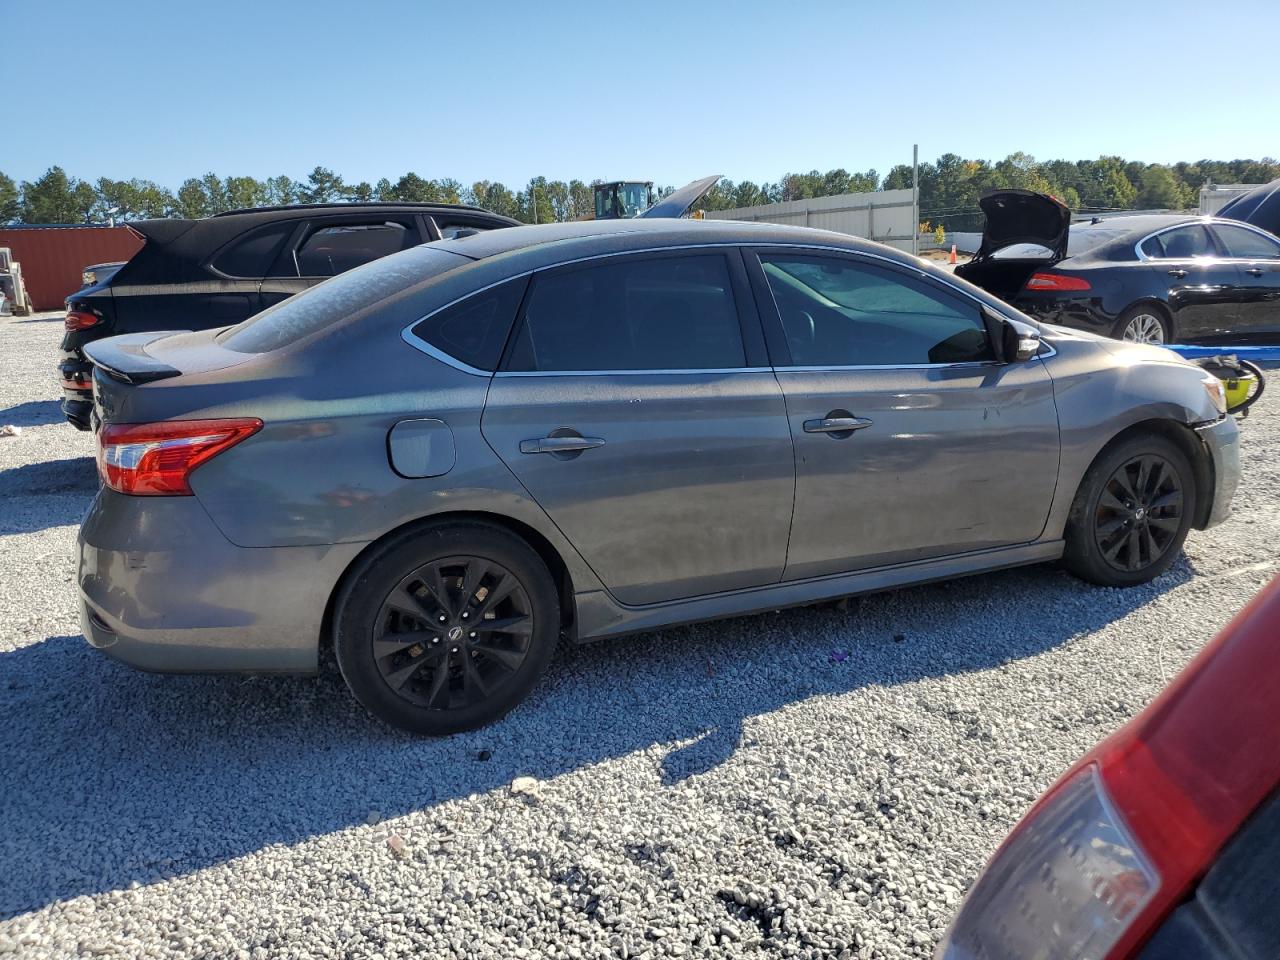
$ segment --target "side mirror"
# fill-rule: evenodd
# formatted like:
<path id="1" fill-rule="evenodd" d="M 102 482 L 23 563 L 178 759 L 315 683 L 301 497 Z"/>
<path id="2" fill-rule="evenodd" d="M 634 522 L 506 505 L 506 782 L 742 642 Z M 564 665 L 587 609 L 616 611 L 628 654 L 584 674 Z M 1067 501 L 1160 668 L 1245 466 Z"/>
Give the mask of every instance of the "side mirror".
<path id="1" fill-rule="evenodd" d="M 997 360 L 1004 363 L 1026 362 L 1034 358 L 1039 352 L 1041 343 L 1039 331 L 1035 327 L 1023 322 L 1005 318 L 984 310 L 984 319 L 990 340 L 997 356 Z"/>

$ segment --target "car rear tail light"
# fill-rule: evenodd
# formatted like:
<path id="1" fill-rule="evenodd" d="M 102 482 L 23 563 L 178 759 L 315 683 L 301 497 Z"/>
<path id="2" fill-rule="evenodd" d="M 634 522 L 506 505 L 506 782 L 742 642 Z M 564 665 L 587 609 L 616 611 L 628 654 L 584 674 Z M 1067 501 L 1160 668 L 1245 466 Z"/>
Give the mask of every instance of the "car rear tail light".
<path id="1" fill-rule="evenodd" d="M 1048 291 L 1052 292 L 1065 291 L 1086 291 L 1091 289 L 1090 283 L 1085 279 L 1080 277 L 1055 273 L 1037 272 L 1026 282 L 1025 289 L 1031 291 Z"/>
<path id="2" fill-rule="evenodd" d="M 989 863 L 936 952 L 936 960 L 996 960 L 1105 958 L 1156 892 L 1160 880 L 1143 850 L 1137 845 L 1111 803 L 1095 765 L 1089 765 L 1058 785 L 1019 825 Z"/>
<path id="3" fill-rule="evenodd" d="M 98 433 L 98 466 L 103 482 L 112 490 L 129 495 L 190 496 L 189 477 L 196 468 L 260 430 L 263 422 L 255 418 L 173 421 L 150 424 L 107 424 Z"/>
<path id="4" fill-rule="evenodd" d="M 75 331 L 87 329 L 101 323 L 101 317 L 89 311 L 75 310 L 69 310 L 64 319 L 65 328 L 69 331 Z"/>

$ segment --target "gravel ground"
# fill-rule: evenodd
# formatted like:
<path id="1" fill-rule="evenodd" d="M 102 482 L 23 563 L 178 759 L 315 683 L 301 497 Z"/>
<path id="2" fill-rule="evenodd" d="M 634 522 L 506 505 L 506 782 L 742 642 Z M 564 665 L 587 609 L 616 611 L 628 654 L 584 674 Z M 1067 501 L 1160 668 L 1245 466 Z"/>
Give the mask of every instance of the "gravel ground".
<path id="1" fill-rule="evenodd" d="M 1186 559 L 1156 583 L 1126 592 L 1085 587 L 1052 567 L 1021 569 L 818 607 L 654 633 L 564 652 L 530 701 L 496 727 L 436 742 L 409 738 L 369 720 L 337 679 L 160 677 L 135 672 L 88 649 L 80 635 L 72 580 L 75 527 L 95 488 L 90 438 L 60 423 L 52 380 L 58 317 L 0 321 L 0 422 L 23 426 L 20 437 L 0 439 L 0 945 L 25 957 L 99 956 L 310 957 L 927 957 L 967 885 L 1014 820 L 1075 756 L 1133 715 L 1280 566 L 1280 462 L 1265 453 L 1276 444 L 1280 399 L 1265 398 L 1244 425 L 1246 476 L 1234 520 L 1190 540 Z"/>

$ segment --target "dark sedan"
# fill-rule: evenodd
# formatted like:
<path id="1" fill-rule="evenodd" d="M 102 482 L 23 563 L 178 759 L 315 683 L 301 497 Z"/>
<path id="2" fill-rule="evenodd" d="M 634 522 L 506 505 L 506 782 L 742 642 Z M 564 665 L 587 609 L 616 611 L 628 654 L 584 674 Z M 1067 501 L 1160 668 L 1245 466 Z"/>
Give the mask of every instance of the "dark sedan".
<path id="1" fill-rule="evenodd" d="M 1280 239 L 1248 222 L 1178 215 L 1122 216 L 1071 227 L 1069 209 L 1054 198 L 1018 189 L 989 193 L 980 201 L 987 218 L 980 253 L 956 273 L 1042 320 L 1124 340 L 1152 343 L 1237 343 L 1280 338 Z"/>
<path id="2" fill-rule="evenodd" d="M 162 219 L 128 224 L 145 242 L 143 248 L 123 265 L 98 265 L 93 269 L 92 282 L 68 298 L 59 377 L 63 390 L 63 412 L 72 424 L 88 430 L 92 404 L 90 364 L 81 350 L 86 344 L 107 336 L 175 328 L 198 330 L 229 326 L 345 270 L 419 244 L 517 224 L 516 220 L 477 208 L 445 204 L 397 203 L 345 203 L 321 205 L 297 205 L 232 211 L 200 220 Z"/>

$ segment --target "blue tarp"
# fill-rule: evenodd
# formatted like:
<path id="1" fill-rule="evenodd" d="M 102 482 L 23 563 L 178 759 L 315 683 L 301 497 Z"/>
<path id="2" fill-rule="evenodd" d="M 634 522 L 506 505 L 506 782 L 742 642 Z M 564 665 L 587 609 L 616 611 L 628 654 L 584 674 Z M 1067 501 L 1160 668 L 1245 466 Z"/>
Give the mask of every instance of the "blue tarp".
<path id="1" fill-rule="evenodd" d="M 1280 345 L 1252 346 L 1207 346 L 1170 344 L 1166 346 L 1187 359 L 1192 359 L 1225 355 L 1234 355 L 1241 359 L 1257 363 L 1266 362 L 1280 362 Z"/>

